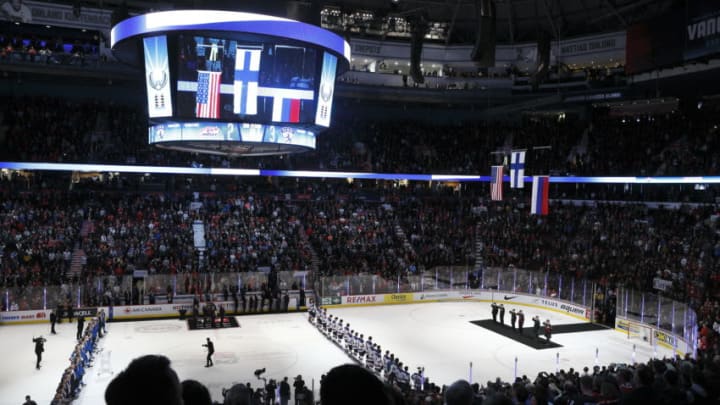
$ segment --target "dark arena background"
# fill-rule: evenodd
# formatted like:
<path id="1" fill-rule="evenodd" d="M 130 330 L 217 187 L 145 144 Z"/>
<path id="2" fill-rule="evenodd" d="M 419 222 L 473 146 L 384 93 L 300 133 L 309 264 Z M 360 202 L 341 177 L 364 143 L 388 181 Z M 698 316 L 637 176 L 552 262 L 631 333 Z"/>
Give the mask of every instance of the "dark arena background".
<path id="1" fill-rule="evenodd" d="M 695 0 L 544 0 L 138 1 L 134 0 L 0 1 L 0 327 L 1 345 L 0 405 L 21 403 L 27 396 L 41 404 L 162 403 L 189 404 L 361 403 L 365 404 L 606 403 L 714 404 L 720 402 L 720 267 L 719 214 L 720 10 L 714 2 Z"/>

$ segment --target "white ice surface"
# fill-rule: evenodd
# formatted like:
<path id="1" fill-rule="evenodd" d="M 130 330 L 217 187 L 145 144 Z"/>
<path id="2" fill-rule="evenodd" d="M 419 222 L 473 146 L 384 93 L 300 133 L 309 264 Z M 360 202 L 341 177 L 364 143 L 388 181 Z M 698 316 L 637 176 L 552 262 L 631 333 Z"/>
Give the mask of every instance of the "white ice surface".
<path id="1" fill-rule="evenodd" d="M 474 325 L 469 321 L 489 318 L 489 305 L 484 303 L 451 302 L 402 305 L 330 309 L 330 313 L 350 322 L 351 326 L 380 344 L 383 351 L 391 350 L 409 367 L 425 366 L 428 378 L 440 384 L 469 378 L 482 384 L 497 377 L 507 380 L 514 378 L 515 357 L 519 375 L 535 376 L 539 371 L 555 371 L 559 353 L 559 368 L 594 366 L 597 349 L 599 364 L 631 362 L 635 343 L 637 361 L 645 361 L 653 357 L 655 348 L 613 330 L 553 335 L 553 340 L 564 346 L 556 349 L 536 350 Z M 76 405 L 104 404 L 103 394 L 107 384 L 135 358 L 145 354 L 161 354 L 169 357 L 180 379 L 195 379 L 207 385 L 214 400 L 221 400 L 221 390 L 237 382 L 251 382 L 255 388 L 260 384 L 253 374 L 254 370 L 265 367 L 269 378 L 293 377 L 301 373 L 309 385 L 314 379 L 316 393 L 320 376 L 334 366 L 350 362 L 348 357 L 308 323 L 306 313 L 288 313 L 238 317 L 241 328 L 189 332 L 184 321 L 172 320 L 108 323 L 109 333 L 99 341 L 100 350 L 92 368 L 87 370 L 84 387 Z M 0 369 L 0 405 L 21 404 L 28 393 L 40 404 L 49 404 L 75 343 L 76 324 L 57 324 L 58 335 L 50 335 L 48 324 L 0 327 L 0 355 L 3 365 Z M 526 327 L 535 313 L 556 325 L 579 321 L 554 312 L 526 308 Z M 36 370 L 32 337 L 41 334 L 48 339 L 41 370 Z M 203 344 L 208 336 L 216 345 L 215 366 L 206 369 Z M 658 348 L 658 356 L 670 355 L 670 351 Z"/>

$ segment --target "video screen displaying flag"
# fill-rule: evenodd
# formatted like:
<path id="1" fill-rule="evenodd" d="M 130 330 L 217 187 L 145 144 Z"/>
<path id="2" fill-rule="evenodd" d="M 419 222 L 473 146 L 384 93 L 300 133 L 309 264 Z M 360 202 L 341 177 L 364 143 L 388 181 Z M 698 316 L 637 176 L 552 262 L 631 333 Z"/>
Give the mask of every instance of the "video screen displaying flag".
<path id="1" fill-rule="evenodd" d="M 257 114 L 257 104 L 259 77 L 260 59 L 261 53 L 261 49 L 244 49 L 238 48 L 236 53 L 234 79 L 234 87 L 233 91 L 234 95 L 233 113 L 241 115 L 253 115 Z"/>
<path id="2" fill-rule="evenodd" d="M 262 42 L 240 41 L 234 39 L 188 35 L 177 36 L 177 118 L 189 118 L 218 119 L 230 121 L 250 121 L 264 123 L 276 123 L 315 124 L 318 84 L 316 78 L 319 74 L 320 64 L 320 52 L 310 47 Z"/>
<path id="3" fill-rule="evenodd" d="M 202 71 L 198 71 L 196 98 L 196 117 L 201 118 L 219 118 L 219 113 L 220 101 L 219 99 L 221 72 Z"/>

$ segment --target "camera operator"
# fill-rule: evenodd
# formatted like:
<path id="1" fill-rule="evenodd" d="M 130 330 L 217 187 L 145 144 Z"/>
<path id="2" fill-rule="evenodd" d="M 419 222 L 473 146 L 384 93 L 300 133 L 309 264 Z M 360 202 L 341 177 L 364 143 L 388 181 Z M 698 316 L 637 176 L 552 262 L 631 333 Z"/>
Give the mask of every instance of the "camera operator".
<path id="1" fill-rule="evenodd" d="M 293 384 L 294 389 L 295 403 L 296 405 L 300 405 L 300 402 L 304 400 L 304 391 L 305 383 L 301 375 L 298 375 L 295 379 L 294 383 Z"/>
<path id="2" fill-rule="evenodd" d="M 268 405 L 274 405 L 275 403 L 277 384 L 274 379 L 270 379 L 266 385 L 265 386 L 265 404 Z"/>
<path id="3" fill-rule="evenodd" d="M 283 381 L 280 382 L 280 387 L 279 391 L 280 399 L 280 405 L 288 405 L 289 400 L 291 391 L 290 390 L 290 386 L 288 382 L 288 378 L 284 377 Z"/>

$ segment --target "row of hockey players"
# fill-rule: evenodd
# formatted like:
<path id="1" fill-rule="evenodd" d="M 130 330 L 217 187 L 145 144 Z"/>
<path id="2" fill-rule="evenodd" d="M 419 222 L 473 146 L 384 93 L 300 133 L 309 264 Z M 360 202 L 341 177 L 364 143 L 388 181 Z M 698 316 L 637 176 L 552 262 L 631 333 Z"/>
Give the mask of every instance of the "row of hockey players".
<path id="1" fill-rule="evenodd" d="M 424 375 L 424 368 L 418 367 L 416 371 L 411 374 L 408 366 L 404 365 L 397 357 L 388 350 L 383 354 L 380 345 L 369 336 L 365 339 L 364 335 L 350 328 L 349 322 L 345 322 L 338 317 L 327 313 L 327 309 L 313 305 L 308 308 L 309 321 L 313 324 L 329 339 L 345 350 L 347 354 L 370 370 L 383 377 L 389 382 L 398 386 L 403 390 L 411 390 L 411 384 L 413 389 L 421 391 L 428 380 Z"/>

